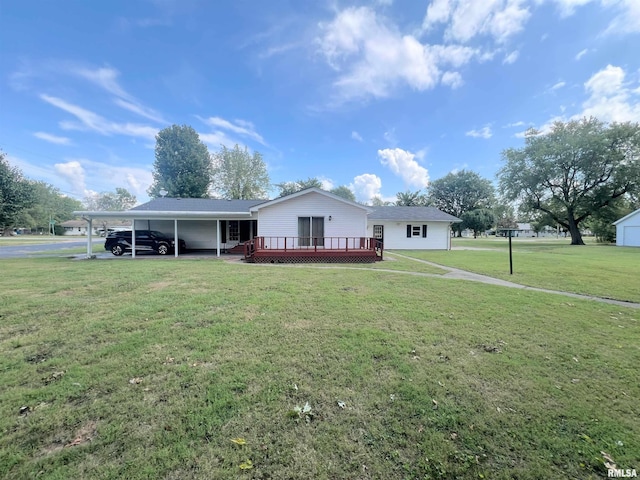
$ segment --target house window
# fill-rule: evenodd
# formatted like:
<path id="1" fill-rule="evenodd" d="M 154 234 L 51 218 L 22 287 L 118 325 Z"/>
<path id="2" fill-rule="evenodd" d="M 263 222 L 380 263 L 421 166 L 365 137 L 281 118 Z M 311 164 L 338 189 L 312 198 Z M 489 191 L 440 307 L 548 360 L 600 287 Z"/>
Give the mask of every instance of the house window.
<path id="1" fill-rule="evenodd" d="M 383 225 L 374 225 L 373 228 L 373 237 L 379 240 L 382 240 L 383 238 Z"/>
<path id="2" fill-rule="evenodd" d="M 427 225 L 407 225 L 406 234 L 407 238 L 418 237 L 426 238 L 427 236 Z"/>
<path id="3" fill-rule="evenodd" d="M 233 220 L 229 221 L 229 231 L 228 240 L 231 241 L 239 241 L 239 221 L 235 220 L 236 221 Z"/>

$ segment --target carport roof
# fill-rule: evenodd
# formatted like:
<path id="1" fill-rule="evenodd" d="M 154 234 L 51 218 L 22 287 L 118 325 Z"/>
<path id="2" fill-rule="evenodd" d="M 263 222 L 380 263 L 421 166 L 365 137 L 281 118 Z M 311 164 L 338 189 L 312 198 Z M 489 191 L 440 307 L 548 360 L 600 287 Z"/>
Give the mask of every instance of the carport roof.
<path id="1" fill-rule="evenodd" d="M 73 214 L 87 218 L 130 218 L 159 219 L 214 219 L 245 218 L 251 216 L 250 208 L 266 200 L 230 200 L 187 198 L 157 198 L 126 211 L 75 211 Z"/>
<path id="2" fill-rule="evenodd" d="M 374 211 L 367 216 L 371 220 L 411 221 L 432 221 L 457 223 L 462 221 L 460 219 L 452 215 L 446 213 L 434 207 L 404 206 L 384 206 L 380 207 L 374 207 Z"/>
<path id="3" fill-rule="evenodd" d="M 131 209 L 131 211 L 176 212 L 217 212 L 240 213 L 248 213 L 250 208 L 261 203 L 265 202 L 265 200 L 233 200 L 215 199 L 193 198 L 157 198 Z"/>

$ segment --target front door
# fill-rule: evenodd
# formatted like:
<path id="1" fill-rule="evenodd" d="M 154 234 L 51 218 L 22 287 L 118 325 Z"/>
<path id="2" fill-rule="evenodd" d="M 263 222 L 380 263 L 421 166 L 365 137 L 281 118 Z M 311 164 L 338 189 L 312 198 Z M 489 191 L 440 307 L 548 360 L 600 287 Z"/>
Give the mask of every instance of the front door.
<path id="1" fill-rule="evenodd" d="M 298 241 L 300 246 L 324 246 L 324 217 L 298 217 Z"/>
<path id="2" fill-rule="evenodd" d="M 382 225 L 374 225 L 373 228 L 373 237 L 378 240 L 382 243 L 384 242 L 384 226 Z"/>

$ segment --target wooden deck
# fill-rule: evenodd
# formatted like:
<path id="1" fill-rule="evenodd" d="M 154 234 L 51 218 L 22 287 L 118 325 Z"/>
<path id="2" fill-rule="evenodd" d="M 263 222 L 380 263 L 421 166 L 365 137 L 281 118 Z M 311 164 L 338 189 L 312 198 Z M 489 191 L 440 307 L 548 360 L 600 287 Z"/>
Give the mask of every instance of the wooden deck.
<path id="1" fill-rule="evenodd" d="M 363 237 L 324 237 L 320 238 L 294 237 L 257 237 L 245 244 L 245 261 L 256 263 L 372 263 L 383 259 L 383 250 L 382 243 L 375 238 Z"/>

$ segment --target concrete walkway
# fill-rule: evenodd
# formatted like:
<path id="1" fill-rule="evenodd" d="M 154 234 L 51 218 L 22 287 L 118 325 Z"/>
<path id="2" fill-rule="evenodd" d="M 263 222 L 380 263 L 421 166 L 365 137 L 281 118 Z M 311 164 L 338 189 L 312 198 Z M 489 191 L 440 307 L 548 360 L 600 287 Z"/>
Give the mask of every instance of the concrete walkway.
<path id="1" fill-rule="evenodd" d="M 443 275 L 428 275 L 438 277 L 472 281 L 511 288 L 535 291 L 560 295 L 578 299 L 590 300 L 614 305 L 624 307 L 640 309 L 640 303 L 628 302 L 598 297 L 594 296 L 577 294 L 569 292 L 560 291 L 528 286 L 515 283 L 492 277 L 438 264 L 424 260 L 418 259 L 400 254 L 395 252 L 384 252 L 388 255 L 393 255 L 418 262 L 442 269 L 449 272 Z"/>

